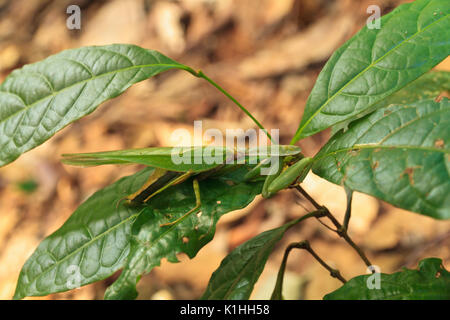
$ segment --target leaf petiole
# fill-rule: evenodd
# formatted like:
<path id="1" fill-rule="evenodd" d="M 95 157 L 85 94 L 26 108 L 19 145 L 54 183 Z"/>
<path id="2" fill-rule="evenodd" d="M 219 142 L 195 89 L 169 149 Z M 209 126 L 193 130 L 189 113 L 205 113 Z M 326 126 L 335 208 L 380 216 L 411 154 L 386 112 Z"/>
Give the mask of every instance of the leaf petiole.
<path id="1" fill-rule="evenodd" d="M 224 89 L 205 74 L 200 69 L 197 73 L 192 69 L 188 70 L 186 70 L 195 76 L 199 78 L 203 78 L 211 84 L 221 92 L 240 108 L 260 129 L 264 131 L 264 132 L 271 141 L 273 143 L 275 143 L 272 138 L 270 134 L 268 132 L 260 122 L 241 104 L 230 94 Z"/>

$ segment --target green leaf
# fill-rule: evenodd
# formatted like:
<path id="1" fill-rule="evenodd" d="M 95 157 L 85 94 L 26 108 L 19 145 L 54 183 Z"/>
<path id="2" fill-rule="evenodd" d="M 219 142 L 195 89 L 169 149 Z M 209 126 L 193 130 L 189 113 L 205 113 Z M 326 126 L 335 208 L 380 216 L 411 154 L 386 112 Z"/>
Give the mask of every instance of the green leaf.
<path id="1" fill-rule="evenodd" d="M 332 55 L 320 74 L 307 102 L 301 122 L 292 143 L 323 130 L 333 125 L 351 118 L 369 109 L 376 103 L 389 96 L 420 76 L 447 57 L 450 51 L 450 2 L 446 0 L 418 0 L 412 3 L 403 4 L 381 18 L 381 29 L 369 29 L 365 27 Z"/>
<path id="2" fill-rule="evenodd" d="M 213 274 L 206 290 L 202 297 L 203 300 L 240 300 L 249 298 L 254 286 L 263 270 L 268 258 L 274 247 L 279 241 L 290 227 L 312 215 L 308 214 L 278 228 L 266 231 L 249 240 L 232 251 L 221 263 L 219 267 Z"/>
<path id="3" fill-rule="evenodd" d="M 118 200 L 135 191 L 144 183 L 153 169 L 146 169 L 132 176 L 124 178 L 104 189 L 97 192 L 81 205 L 63 225 L 60 229 L 42 241 L 31 257 L 27 260 L 21 271 L 15 293 L 14 298 L 21 299 L 27 296 L 40 296 L 68 290 L 106 278 L 123 266 L 130 249 L 129 240 L 132 224 L 141 209 L 128 207 L 121 205 L 117 207 Z"/>
<path id="4" fill-rule="evenodd" d="M 347 132 L 338 131 L 315 157 L 313 172 L 334 183 L 343 185 L 351 189 L 369 194 L 402 208 L 440 219 L 450 219 L 450 101 L 444 97 L 440 102 L 425 100 L 407 105 L 392 105 L 387 108 L 378 110 L 367 116 L 351 123 Z"/>
<path id="5" fill-rule="evenodd" d="M 365 299 L 374 300 L 450 300 L 450 273 L 443 267 L 441 259 L 435 258 L 429 258 L 421 261 L 418 270 L 411 270 L 406 268 L 399 272 L 391 274 L 384 274 L 364 275 L 358 276 L 350 280 L 340 288 L 324 297 L 325 300 L 361 300 Z M 376 287 L 376 277 L 380 276 L 379 288 Z"/>
<path id="6" fill-rule="evenodd" d="M 77 49 L 68 50 L 49 57 L 43 61 L 28 65 L 11 73 L 0 86 L 0 167 L 14 160 L 23 153 L 43 143 L 57 132 L 72 122 L 94 111 L 99 104 L 122 93 L 133 84 L 170 69 L 181 69 L 193 72 L 190 68 L 174 61 L 155 51 L 145 49 L 132 45 L 115 45 L 86 47 Z"/>
<path id="7" fill-rule="evenodd" d="M 195 199 L 192 184 L 192 178 L 163 192 L 153 198 L 146 209 L 134 223 L 131 250 L 124 268 L 120 276 L 107 290 L 104 299 L 133 299 L 137 297 L 136 284 L 142 275 L 151 271 L 155 266 L 159 266 L 162 258 L 166 258 L 170 262 L 178 262 L 177 254 L 184 253 L 193 258 L 201 248 L 213 238 L 217 221 L 222 215 L 231 211 L 245 207 L 261 192 L 263 182 L 244 182 L 243 178 L 248 171 L 247 167 L 235 167 L 236 169 L 218 177 L 212 177 L 199 181 L 201 197 L 201 214 L 194 213 L 172 226 L 159 226 L 163 224 L 178 219 L 195 206 Z"/>
<path id="8" fill-rule="evenodd" d="M 358 118 L 360 118 L 378 109 L 387 107 L 392 104 L 407 104 L 422 100 L 436 98 L 441 94 L 450 92 L 450 72 L 442 71 L 430 71 L 400 90 L 381 101 L 377 103 L 372 107 L 363 113 L 351 119 L 347 120 L 332 127 L 332 136 L 337 132 L 342 129 L 346 130 L 351 122 Z"/>
<path id="9" fill-rule="evenodd" d="M 442 71 L 430 71 L 408 85 L 399 91 L 378 103 L 376 105 L 375 109 L 383 108 L 393 104 L 406 104 L 415 102 L 419 100 L 423 100 L 436 98 L 442 93 L 450 91 L 450 72 Z"/>

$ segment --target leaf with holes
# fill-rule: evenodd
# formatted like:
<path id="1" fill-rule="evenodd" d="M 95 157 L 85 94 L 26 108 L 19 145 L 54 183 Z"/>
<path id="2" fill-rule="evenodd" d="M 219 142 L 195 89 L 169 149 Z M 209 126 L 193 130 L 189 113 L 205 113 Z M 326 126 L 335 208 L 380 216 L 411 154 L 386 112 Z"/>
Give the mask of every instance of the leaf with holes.
<path id="1" fill-rule="evenodd" d="M 133 45 L 116 44 L 118 45 L 96 46 L 67 50 L 36 63 L 28 65 L 11 73 L 0 86 L 0 166 L 7 164 L 15 159 L 25 152 L 43 143 L 57 132 L 72 122 L 94 111 L 98 105 L 107 100 L 118 96 L 133 84 L 170 69 L 182 69 L 191 72 L 190 68 L 178 63 L 155 51 L 143 49 Z"/>
<path id="2" fill-rule="evenodd" d="M 444 97 L 439 103 L 434 100 L 425 100 L 406 105 L 393 105 L 375 112 L 351 123 L 347 132 L 340 131 L 331 138 L 315 157 L 313 172 L 334 183 L 344 185 L 351 189 L 369 194 L 402 208 L 440 219 L 450 219 L 450 101 Z"/>
<path id="3" fill-rule="evenodd" d="M 293 143 L 336 124 L 352 118 L 357 115 L 364 112 L 377 103 L 403 87 L 423 74 L 448 56 L 450 49 L 450 2 L 446 0 L 418 0 L 412 3 L 407 3 L 398 7 L 390 13 L 382 17 L 380 29 L 369 29 L 365 27 L 332 55 L 320 74 L 306 104 L 305 111 L 298 129 L 292 141 Z"/>
<path id="4" fill-rule="evenodd" d="M 441 259 L 435 258 L 430 258 L 420 261 L 418 270 L 405 269 L 399 272 L 388 274 L 360 275 L 350 280 L 340 288 L 324 297 L 325 300 L 338 300 L 342 299 L 349 300 L 450 300 L 450 273 L 443 267 Z"/>
<path id="5" fill-rule="evenodd" d="M 139 217 L 133 226 L 133 234 L 130 254 L 121 275 L 107 290 L 104 299 L 133 299 L 137 297 L 136 284 L 142 275 L 151 271 L 155 266 L 159 266 L 161 259 L 166 258 L 171 262 L 178 262 L 176 254 L 185 253 L 192 259 L 201 248 L 209 242 L 214 236 L 216 223 L 221 216 L 231 211 L 245 207 L 261 192 L 263 182 L 244 182 L 244 175 L 248 171 L 247 167 L 240 167 L 223 175 L 199 181 L 201 197 L 201 211 L 197 214 L 192 214 L 172 226 L 159 226 L 163 224 L 178 219 L 195 206 L 195 199 L 191 179 L 172 187 L 151 199 L 147 208 Z"/>
<path id="6" fill-rule="evenodd" d="M 130 249 L 129 240 L 132 224 L 142 209 L 134 208 L 128 208 L 122 205 L 116 207 L 117 200 L 137 190 L 146 180 L 153 169 L 146 169 L 134 175 L 120 180 L 108 187 L 97 192 L 81 205 L 63 225 L 56 232 L 44 239 L 22 268 L 17 285 L 14 299 L 21 299 L 27 296 L 40 296 L 68 290 L 106 278 L 123 266 Z"/>

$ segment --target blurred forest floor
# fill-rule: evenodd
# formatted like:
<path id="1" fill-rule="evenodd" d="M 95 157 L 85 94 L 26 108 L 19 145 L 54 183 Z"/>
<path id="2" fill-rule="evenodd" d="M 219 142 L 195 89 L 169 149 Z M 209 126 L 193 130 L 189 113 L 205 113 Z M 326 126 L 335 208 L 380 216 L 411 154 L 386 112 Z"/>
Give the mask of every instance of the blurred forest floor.
<path id="1" fill-rule="evenodd" d="M 120 0 L 103 1 L 47 0 L 0 0 L 0 75 L 1 81 L 14 69 L 39 60 L 67 48 L 115 43 L 130 43 L 157 50 L 187 65 L 203 70 L 241 101 L 267 128 L 280 128 L 280 143 L 288 143 L 299 123 L 307 97 L 321 68 L 332 53 L 363 26 L 368 16 L 365 9 L 372 4 L 378 4 L 386 14 L 404 0 L 190 0 L 168 1 Z M 78 168 L 61 165 L 60 158 L 61 153 L 97 151 L 125 148 L 171 145 L 170 134 L 177 128 L 193 129 L 193 120 L 203 120 L 203 128 L 252 128 L 254 124 L 212 86 L 186 73 L 172 71 L 135 85 L 119 97 L 104 104 L 93 114 L 69 126 L 47 142 L 0 170 L 0 299 L 12 298 L 20 268 L 42 239 L 59 228 L 81 202 L 97 190 L 137 170 L 136 166 L 118 167 Z M 219 223 L 214 240 L 201 250 L 194 260 L 181 256 L 182 263 L 172 264 L 165 261 L 139 282 L 140 299 L 195 299 L 201 295 L 212 273 L 230 250 L 261 232 L 278 226 L 305 213 L 305 209 L 296 203 L 295 193 L 286 191 L 269 200 L 257 198 L 248 208 L 226 215 Z M 350 232 L 356 242 L 362 246 L 374 264 L 380 266 L 382 272 L 393 272 L 404 266 L 415 268 L 419 259 L 431 256 L 442 257 L 448 269 L 450 261 L 450 222 L 438 221 L 399 209 L 362 194 L 355 194 Z M 349 278 L 366 272 L 365 266 L 351 249 L 334 234 L 312 219 L 290 231 L 272 254 L 252 296 L 261 299 L 270 297 L 284 249 L 289 242 L 308 239 L 319 254 Z M 319 299 L 340 285 L 306 252 L 294 251 L 289 258 L 285 285 L 287 299 Z M 305 189 L 341 219 L 345 210 L 345 194 L 343 189 L 311 174 L 305 181 Z M 65 293 L 49 295 L 46 299 L 101 299 L 105 289 L 114 278 Z M 66 25 L 66 7 L 71 4 L 79 4 L 82 10 L 82 30 L 67 30 Z M 299 143 L 307 155 L 314 155 L 330 136 L 327 131 Z M 450 63 L 448 59 L 437 68 L 450 71 Z"/>

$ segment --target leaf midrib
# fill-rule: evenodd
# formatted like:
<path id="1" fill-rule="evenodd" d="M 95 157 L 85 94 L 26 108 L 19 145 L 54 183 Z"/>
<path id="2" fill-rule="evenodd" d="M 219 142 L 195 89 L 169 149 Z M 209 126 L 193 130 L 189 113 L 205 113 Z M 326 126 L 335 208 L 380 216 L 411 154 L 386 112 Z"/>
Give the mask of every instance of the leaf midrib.
<path id="1" fill-rule="evenodd" d="M 135 236 L 135 241 L 144 248 L 144 250 L 141 255 L 134 260 L 132 264 L 127 266 L 128 270 L 127 269 L 127 274 L 133 272 L 136 266 L 142 259 L 146 257 L 147 253 L 147 251 L 152 249 L 152 247 L 160 241 L 164 236 L 168 234 L 187 218 L 187 215 L 175 224 L 170 227 L 156 238 L 148 243 L 139 239 Z M 124 276 L 123 281 L 118 282 L 119 287 L 118 289 L 114 288 L 114 291 L 117 292 L 123 287 L 128 278 L 128 275 Z M 201 208 L 202 207 L 198 208 L 197 212 L 201 209 Z M 151 266 L 152 269 L 155 266 Z"/>
<path id="2" fill-rule="evenodd" d="M 19 110 L 5 118 L 0 120 L 0 123 L 5 122 L 11 118 L 19 114 L 28 110 L 42 101 L 58 95 L 63 92 L 72 88 L 78 85 L 104 77 L 115 73 L 115 74 L 135 69 L 152 67 L 156 66 L 174 68 L 188 70 L 188 66 L 173 64 L 147 64 L 145 65 L 135 65 L 124 68 L 118 69 L 104 73 L 74 83 L 57 91 L 52 92 L 52 94 L 46 96 L 30 104 L 25 104 L 24 108 L 19 109 Z M 2 92 L 15 94 L 14 92 L 4 91 L 0 91 Z"/>
<path id="3" fill-rule="evenodd" d="M 57 260 L 54 264 L 50 266 L 43 271 L 28 284 L 35 282 L 38 280 L 49 271 L 55 267 L 56 267 L 66 260 L 80 251 L 84 249 L 104 236 L 105 236 L 123 224 L 134 218 L 139 215 L 142 211 L 141 211 L 119 222 L 119 223 L 96 236 L 81 246 L 62 258 L 61 260 Z M 45 250 L 46 253 L 50 253 L 49 251 Z"/>
<path id="4" fill-rule="evenodd" d="M 242 267 L 242 268 L 235 279 L 232 283 L 228 290 L 226 292 L 223 297 L 223 299 L 228 299 L 228 298 L 232 293 L 232 291 L 241 280 L 243 275 L 247 269 L 248 265 L 252 262 L 253 262 L 253 259 L 249 259 Z M 257 262 L 258 261 L 260 260 L 260 255 L 265 252 L 267 248 L 271 246 L 273 247 L 273 242 L 269 241 L 267 241 L 260 247 L 264 250 L 258 250 L 258 254 L 255 257 Z M 213 296 L 214 292 L 216 292 L 220 290 L 222 286 L 224 286 L 228 283 L 225 283 L 221 286 L 220 286 L 213 291 L 212 290 L 211 296 Z M 281 236 L 284 234 L 285 230 L 283 230 Z M 278 237 L 278 241 L 280 237 L 280 235 L 279 234 Z"/>
<path id="5" fill-rule="evenodd" d="M 439 22 L 443 19 L 449 16 L 449 13 L 430 24 L 425 28 L 420 30 L 407 39 L 396 46 L 387 52 L 381 57 L 374 61 L 368 66 L 348 82 L 334 94 L 329 98 L 328 98 L 326 102 L 320 106 L 298 131 L 294 137 L 294 139 L 298 139 L 303 131 L 306 127 L 321 111 L 323 109 L 339 94 L 348 86 L 356 80 L 361 76 L 368 70 L 373 67 L 378 63 L 397 49 L 407 43 L 413 39 L 418 35 L 424 32 L 435 24 Z"/>

